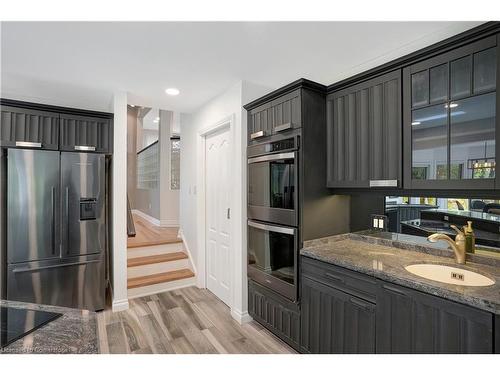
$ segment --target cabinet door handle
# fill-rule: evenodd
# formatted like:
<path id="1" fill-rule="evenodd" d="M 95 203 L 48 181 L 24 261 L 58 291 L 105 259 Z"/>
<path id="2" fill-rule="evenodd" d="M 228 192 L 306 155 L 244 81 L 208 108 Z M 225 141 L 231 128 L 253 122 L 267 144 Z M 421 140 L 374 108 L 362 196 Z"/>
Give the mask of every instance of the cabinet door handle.
<path id="1" fill-rule="evenodd" d="M 251 133 L 250 137 L 252 140 L 260 138 L 265 136 L 266 134 L 267 133 L 262 130 L 257 132 Z"/>
<path id="2" fill-rule="evenodd" d="M 94 146 L 76 145 L 74 147 L 75 150 L 80 151 L 95 151 L 96 147 Z"/>
<path id="3" fill-rule="evenodd" d="M 284 131 L 289 129 L 293 126 L 292 125 L 289 121 L 289 123 L 285 123 L 274 127 L 275 131 L 278 132 Z"/>
<path id="4" fill-rule="evenodd" d="M 341 283 L 344 283 L 344 280 L 340 277 L 335 275 L 328 272 L 325 272 L 325 276 L 331 279 Z"/>
<path id="5" fill-rule="evenodd" d="M 369 187 L 397 187 L 398 185 L 398 180 L 370 180 L 369 183 Z"/>
<path id="6" fill-rule="evenodd" d="M 351 303 L 362 309 L 366 310 L 370 310 L 373 308 L 373 304 L 367 303 L 364 302 L 355 298 L 351 297 L 350 300 Z"/>
<path id="7" fill-rule="evenodd" d="M 403 291 L 397 288 L 391 286 L 385 285 L 382 286 L 384 289 L 397 294 L 403 296 L 407 297 L 407 294 Z"/>
<path id="8" fill-rule="evenodd" d="M 42 147 L 42 143 L 40 142 L 34 142 L 20 141 L 16 141 L 16 144 L 15 142 L 16 147 L 23 147 L 36 148 L 40 148 Z"/>

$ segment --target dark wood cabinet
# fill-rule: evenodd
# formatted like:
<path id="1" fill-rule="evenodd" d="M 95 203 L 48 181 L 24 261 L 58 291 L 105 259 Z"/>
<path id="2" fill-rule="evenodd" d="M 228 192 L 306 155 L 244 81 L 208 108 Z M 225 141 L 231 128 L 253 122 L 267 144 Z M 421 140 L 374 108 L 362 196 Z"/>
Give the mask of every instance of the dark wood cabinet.
<path id="1" fill-rule="evenodd" d="M 384 282 L 380 282 L 377 300 L 376 324 L 377 328 L 376 345 L 377 353 L 493 353 L 493 314 L 410 289 Z"/>
<path id="2" fill-rule="evenodd" d="M 104 153 L 112 153 L 113 132 L 112 121 L 106 118 L 102 118 L 70 115 L 61 115 L 60 134 L 60 149 L 66 151 L 84 151 Z"/>
<path id="3" fill-rule="evenodd" d="M 402 187 L 402 134 L 401 71 L 397 70 L 378 77 L 356 84 L 332 93 L 327 96 L 327 186 L 335 188 Z"/>
<path id="4" fill-rule="evenodd" d="M 271 136 L 275 136 L 292 134 L 292 130 L 298 130 L 304 128 L 312 127 L 311 134 L 318 132 L 317 128 L 323 126 L 325 113 L 324 106 L 325 103 L 324 98 L 326 87 L 317 83 L 304 79 L 299 79 L 245 105 L 244 108 L 248 111 L 247 115 L 248 145 L 250 146 Z M 318 97 L 320 97 L 322 108 L 318 108 Z M 320 121 L 313 121 L 319 118 L 323 119 Z M 324 132 L 324 128 L 320 131 Z"/>
<path id="5" fill-rule="evenodd" d="M 375 353 L 376 315 L 376 309 L 374 304 L 315 281 L 306 277 L 302 277 L 301 282 L 302 301 L 301 306 L 301 350 L 308 353 Z"/>
<path id="6" fill-rule="evenodd" d="M 271 108 L 272 120 L 271 125 L 273 134 L 277 134 L 289 129 L 300 128 L 302 124 L 301 117 L 301 90 L 297 89 L 276 99 L 271 102 Z"/>
<path id="7" fill-rule="evenodd" d="M 292 347 L 298 350 L 299 346 L 300 322 L 299 310 L 298 305 L 283 297 L 271 290 L 250 280 L 248 282 L 248 309 L 249 313 L 254 319 Z"/>
<path id="8" fill-rule="evenodd" d="M 272 116 L 271 103 L 266 103 L 248 111 L 248 143 L 261 139 L 272 134 Z"/>
<path id="9" fill-rule="evenodd" d="M 0 145 L 4 147 L 25 147 L 57 150 L 59 145 L 59 114 L 55 113 L 1 105 L 1 112 L 0 137 Z"/>
<path id="10" fill-rule="evenodd" d="M 248 138 L 249 144 L 269 136 L 281 133 L 291 129 L 301 128 L 302 124 L 301 111 L 302 113 L 301 89 L 296 89 L 248 111 Z"/>
<path id="11" fill-rule="evenodd" d="M 499 131 L 500 123 L 496 114 L 499 101 L 496 93 L 499 50 L 496 34 L 489 37 L 415 63 L 403 69 L 403 77 L 404 155 L 404 188 L 409 189 L 492 189 L 500 187 L 498 175 L 495 170 L 496 155 L 499 148 L 497 139 Z"/>
<path id="12" fill-rule="evenodd" d="M 491 313 L 415 290 L 383 281 L 376 278 L 306 257 L 302 256 L 301 291 L 301 351 L 309 353 L 492 353 L 498 350 L 499 331 L 498 326 L 500 318 Z"/>

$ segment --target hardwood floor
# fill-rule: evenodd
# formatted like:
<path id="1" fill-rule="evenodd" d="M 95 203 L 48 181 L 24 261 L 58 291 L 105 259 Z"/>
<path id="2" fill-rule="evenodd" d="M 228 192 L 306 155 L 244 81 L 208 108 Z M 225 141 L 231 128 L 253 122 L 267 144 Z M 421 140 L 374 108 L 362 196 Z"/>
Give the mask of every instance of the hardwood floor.
<path id="1" fill-rule="evenodd" d="M 240 325 L 230 317 L 229 308 L 209 291 L 192 287 L 130 300 L 130 310 L 114 313 L 108 309 L 98 314 L 98 328 L 101 353 L 155 353 L 190 354 L 195 353 L 214 354 L 218 353 L 229 354 L 236 353 L 241 354 L 296 353 L 293 349 L 275 337 L 256 322 Z"/>
<path id="2" fill-rule="evenodd" d="M 133 214 L 133 218 L 136 231 L 136 237 L 129 237 L 127 243 L 127 247 L 131 248 L 148 246 L 171 243 L 178 243 L 183 241 L 177 237 L 179 227 L 162 227 L 156 226 L 138 215 Z"/>

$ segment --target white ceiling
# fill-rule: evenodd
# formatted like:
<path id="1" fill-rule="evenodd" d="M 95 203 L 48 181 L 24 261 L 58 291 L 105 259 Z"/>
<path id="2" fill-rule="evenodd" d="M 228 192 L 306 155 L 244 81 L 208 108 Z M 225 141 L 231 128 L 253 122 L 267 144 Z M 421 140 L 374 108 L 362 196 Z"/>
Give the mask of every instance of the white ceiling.
<path id="1" fill-rule="evenodd" d="M 111 108 L 113 93 L 118 90 L 128 91 L 131 104 L 153 106 L 176 111 L 191 112 L 240 80 L 245 80 L 274 89 L 301 77 L 307 78 L 327 85 L 421 48 L 475 26 L 481 22 L 219 22 L 102 22 L 1 22 L 1 96 L 106 111 Z M 169 87 L 178 87 L 182 93 L 176 97 L 168 97 L 163 90 Z"/>

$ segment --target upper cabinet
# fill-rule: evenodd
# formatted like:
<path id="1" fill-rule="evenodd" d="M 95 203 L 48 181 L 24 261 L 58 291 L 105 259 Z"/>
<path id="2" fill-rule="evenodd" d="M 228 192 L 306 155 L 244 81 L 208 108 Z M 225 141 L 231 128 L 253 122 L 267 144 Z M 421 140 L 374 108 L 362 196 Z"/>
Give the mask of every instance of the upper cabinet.
<path id="1" fill-rule="evenodd" d="M 301 90 L 298 89 L 283 95 L 273 100 L 250 110 L 249 111 L 248 123 L 249 143 L 260 140 L 268 136 L 281 133 L 291 129 L 301 128 Z"/>
<path id="2" fill-rule="evenodd" d="M 59 122 L 59 114 L 50 112 L 37 111 L 33 110 L 1 105 L 0 142 L 0 146 L 7 147 L 20 147 L 37 148 L 54 150 L 58 150 Z"/>
<path id="3" fill-rule="evenodd" d="M 401 71 L 397 70 L 332 93 L 327 96 L 327 186 L 339 188 L 402 187 L 402 132 Z"/>
<path id="4" fill-rule="evenodd" d="M 403 71 L 404 102 L 403 106 L 404 120 L 404 188 L 411 189 L 490 189 L 495 188 L 497 144 L 496 140 L 498 123 L 496 116 L 497 98 L 496 92 L 497 82 L 498 56 L 497 37 L 493 36 L 406 67 Z"/>
<path id="5" fill-rule="evenodd" d="M 1 99 L 0 147 L 31 148 L 80 152 L 93 152 L 111 154 L 113 142 L 113 125 L 112 114 L 100 112 L 93 112 L 34 103 L 23 102 L 6 99 Z"/>
<path id="6" fill-rule="evenodd" d="M 112 121 L 106 118 L 87 117 L 71 115 L 61 115 L 60 138 L 60 149 L 66 151 L 84 151 L 104 153 L 112 153 L 113 134 Z"/>

